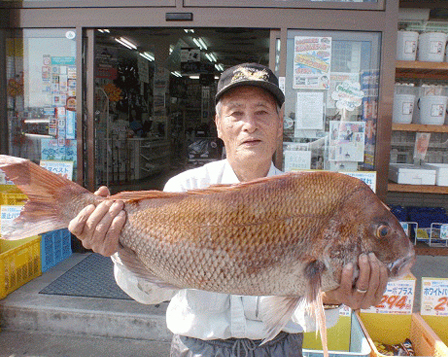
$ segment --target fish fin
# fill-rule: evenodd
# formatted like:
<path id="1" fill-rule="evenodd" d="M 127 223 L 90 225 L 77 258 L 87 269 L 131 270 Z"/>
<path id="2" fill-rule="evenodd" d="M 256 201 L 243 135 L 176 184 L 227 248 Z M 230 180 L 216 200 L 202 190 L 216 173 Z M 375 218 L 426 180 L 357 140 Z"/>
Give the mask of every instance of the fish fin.
<path id="1" fill-rule="evenodd" d="M 157 285 L 159 288 L 180 290 L 180 288 L 164 281 L 155 275 L 149 268 L 144 265 L 135 253 L 135 252 L 128 248 L 123 247 L 118 250 L 118 254 L 119 260 L 124 267 L 137 277 L 151 284 Z"/>
<path id="2" fill-rule="evenodd" d="M 65 228 L 68 226 L 70 219 L 65 218 L 61 215 L 62 207 L 66 205 L 68 200 L 83 193 L 93 194 L 77 184 L 49 171 L 26 159 L 4 155 L 0 155 L 0 170 L 4 171 L 8 179 L 12 181 L 28 198 L 28 200 L 23 208 L 19 217 L 15 219 L 12 225 L 3 230 L 3 238 L 14 240 L 32 236 L 49 231 Z"/>
<path id="3" fill-rule="evenodd" d="M 266 331 L 267 335 L 264 339 L 261 344 L 263 344 L 271 340 L 276 337 L 289 321 L 302 299 L 302 297 L 291 297 L 273 296 L 271 297 L 266 297 L 265 302 L 263 305 L 263 310 L 261 314 L 262 320 L 266 325 Z"/>
<path id="4" fill-rule="evenodd" d="M 305 275 L 308 281 L 307 293 L 305 297 L 307 309 L 309 311 L 310 315 L 314 317 L 316 325 L 320 333 L 324 357 L 329 357 L 328 346 L 328 341 L 326 325 L 326 319 L 322 297 L 321 282 L 322 275 L 326 268 L 324 263 L 315 259 L 305 267 Z"/>

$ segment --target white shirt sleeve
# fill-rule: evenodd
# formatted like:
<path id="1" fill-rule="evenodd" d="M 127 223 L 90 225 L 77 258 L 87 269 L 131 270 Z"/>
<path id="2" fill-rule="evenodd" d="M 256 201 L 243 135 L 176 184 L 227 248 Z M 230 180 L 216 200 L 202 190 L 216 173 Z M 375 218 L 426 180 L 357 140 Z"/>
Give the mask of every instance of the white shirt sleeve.
<path id="1" fill-rule="evenodd" d="M 164 301 L 168 301 L 176 294 L 178 290 L 174 290 L 161 288 L 142 279 L 137 277 L 122 264 L 117 254 L 114 254 L 111 258 L 114 263 L 114 274 L 117 285 L 129 296 L 140 303 L 145 304 L 158 304 Z"/>

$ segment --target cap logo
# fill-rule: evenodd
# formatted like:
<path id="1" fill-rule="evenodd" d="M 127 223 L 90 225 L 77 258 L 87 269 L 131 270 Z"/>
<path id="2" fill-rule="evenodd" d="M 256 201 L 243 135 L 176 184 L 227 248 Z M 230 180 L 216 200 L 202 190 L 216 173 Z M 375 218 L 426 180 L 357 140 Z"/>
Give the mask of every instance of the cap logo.
<path id="1" fill-rule="evenodd" d="M 242 67 L 238 67 L 234 72 L 233 76 L 231 80 L 231 83 L 244 80 L 249 80 L 268 81 L 269 75 L 267 71 L 265 69 L 261 70 L 254 69 Z"/>

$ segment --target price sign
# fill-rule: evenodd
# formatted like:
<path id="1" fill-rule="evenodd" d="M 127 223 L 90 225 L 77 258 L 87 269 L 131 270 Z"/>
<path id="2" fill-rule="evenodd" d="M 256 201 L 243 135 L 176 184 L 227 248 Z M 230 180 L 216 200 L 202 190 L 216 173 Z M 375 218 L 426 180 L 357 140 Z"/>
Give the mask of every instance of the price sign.
<path id="1" fill-rule="evenodd" d="M 420 310 L 421 315 L 444 316 L 448 316 L 448 279 L 440 278 L 422 278 L 421 306 Z"/>
<path id="2" fill-rule="evenodd" d="M 380 303 L 376 306 L 373 306 L 368 309 L 362 309 L 361 312 L 391 314 L 411 314 L 414 302 L 415 288 L 415 280 L 398 280 L 389 282 Z"/>

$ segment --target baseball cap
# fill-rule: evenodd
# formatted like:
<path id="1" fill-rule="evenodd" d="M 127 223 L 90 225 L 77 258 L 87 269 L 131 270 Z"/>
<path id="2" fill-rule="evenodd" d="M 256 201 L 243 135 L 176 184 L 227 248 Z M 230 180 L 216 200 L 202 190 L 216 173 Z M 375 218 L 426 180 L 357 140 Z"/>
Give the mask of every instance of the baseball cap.
<path id="1" fill-rule="evenodd" d="M 284 103 L 285 99 L 284 93 L 282 91 L 279 87 L 279 81 L 275 74 L 266 66 L 256 63 L 243 63 L 227 69 L 222 73 L 217 86 L 217 92 L 215 98 L 215 102 L 218 102 L 222 95 L 229 91 L 230 89 L 241 86 L 254 86 L 262 88 L 271 93 L 277 101 L 280 106 Z"/>

